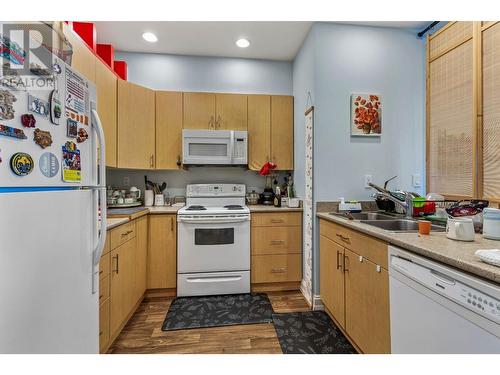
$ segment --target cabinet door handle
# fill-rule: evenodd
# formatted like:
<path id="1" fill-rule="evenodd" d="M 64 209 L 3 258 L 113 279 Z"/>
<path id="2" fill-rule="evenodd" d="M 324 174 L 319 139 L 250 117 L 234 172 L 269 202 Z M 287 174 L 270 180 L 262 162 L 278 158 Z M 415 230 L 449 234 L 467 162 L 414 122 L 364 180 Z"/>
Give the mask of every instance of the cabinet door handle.
<path id="1" fill-rule="evenodd" d="M 338 233 L 335 235 L 340 238 L 343 241 L 347 243 L 350 243 L 350 241 L 349 237 L 344 236 Z"/>
<path id="2" fill-rule="evenodd" d="M 209 126 L 210 128 L 214 128 L 215 127 L 214 124 L 214 117 L 213 114 L 210 118 L 209 122 Z"/>
<path id="3" fill-rule="evenodd" d="M 271 223 L 284 223 L 284 219 L 271 219 Z"/>
<path id="4" fill-rule="evenodd" d="M 99 336 L 102 336 L 103 332 L 104 331 L 100 331 L 99 334 Z"/>
<path id="5" fill-rule="evenodd" d="M 280 245 L 285 244 L 285 240 L 271 240 L 271 245 Z"/>
<path id="6" fill-rule="evenodd" d="M 344 254 L 343 259 L 343 265 L 344 273 L 349 272 L 349 271 L 346 266 L 346 262 L 347 264 L 349 262 L 349 258 L 348 256 Z M 347 262 L 346 261 L 347 259 Z"/>
<path id="7" fill-rule="evenodd" d="M 220 115 L 218 115 L 216 123 L 216 128 L 220 128 L 221 124 L 221 122 L 222 120 Z"/>
<path id="8" fill-rule="evenodd" d="M 103 295 L 102 293 L 99 297 L 99 300 L 102 299 Z"/>
<path id="9" fill-rule="evenodd" d="M 271 273 L 284 273 L 286 272 L 286 268 L 282 268 L 284 267 L 280 268 L 273 268 L 271 271 Z"/>
<path id="10" fill-rule="evenodd" d="M 150 158 L 150 167 L 153 167 L 154 165 L 154 155 L 151 155 Z"/>
<path id="11" fill-rule="evenodd" d="M 104 271 L 102 270 L 100 270 L 99 273 L 99 275 L 102 275 Z"/>
<path id="12" fill-rule="evenodd" d="M 127 235 L 130 234 L 134 231 L 131 230 L 128 230 L 128 231 L 121 234 L 121 237 L 129 236 Z"/>
<path id="13" fill-rule="evenodd" d="M 336 269 L 339 270 L 337 269 L 342 269 L 342 265 L 340 264 L 339 255 L 342 255 L 342 253 L 338 251 L 337 252 L 337 265 Z"/>
<path id="14" fill-rule="evenodd" d="M 178 167 L 179 165 L 179 168 L 182 164 L 181 157 L 179 154 L 177 157 L 177 161 L 176 163 Z"/>
<path id="15" fill-rule="evenodd" d="M 116 274 L 120 273 L 119 272 L 119 254 L 117 254 L 112 258 L 116 259 L 116 269 L 112 271 L 117 273 Z"/>
<path id="16" fill-rule="evenodd" d="M 172 218 L 171 216 L 171 230 L 173 233 L 174 227 L 173 216 Z"/>

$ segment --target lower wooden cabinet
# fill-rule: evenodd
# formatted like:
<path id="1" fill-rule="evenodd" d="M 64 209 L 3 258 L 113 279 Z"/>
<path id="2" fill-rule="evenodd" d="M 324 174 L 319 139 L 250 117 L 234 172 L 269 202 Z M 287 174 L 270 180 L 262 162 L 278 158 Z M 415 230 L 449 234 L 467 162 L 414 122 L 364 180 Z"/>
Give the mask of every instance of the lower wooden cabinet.
<path id="1" fill-rule="evenodd" d="M 360 255 L 345 248 L 345 330 L 364 353 L 390 353 L 390 319 L 388 279 L 388 272 L 384 269 Z"/>
<path id="2" fill-rule="evenodd" d="M 175 288 L 177 277 L 177 242 L 176 237 L 177 233 L 176 214 L 170 214 L 168 215 L 150 215 L 149 220 L 149 235 L 148 258 L 148 266 L 147 270 L 148 280 L 147 284 L 148 289 L 169 288 Z"/>
<path id="3" fill-rule="evenodd" d="M 134 299 L 136 304 L 139 299 L 141 299 L 145 292 L 147 287 L 147 262 L 148 240 L 148 216 L 144 216 L 136 220 L 136 240 L 135 263 Z"/>
<path id="4" fill-rule="evenodd" d="M 387 268 L 387 244 L 363 234 L 325 220 L 320 220 L 320 293 L 323 302 L 328 311 L 358 348 L 364 353 L 391 353 L 390 341 L 389 282 Z"/>
<path id="5" fill-rule="evenodd" d="M 251 220 L 251 282 L 253 285 L 266 284 L 272 284 L 278 289 L 283 289 L 285 284 L 289 285 L 290 289 L 297 288 L 302 278 L 302 212 L 268 212 L 266 213 L 252 213 Z M 272 288 L 266 288 L 266 290 L 272 290 Z"/>
<path id="6" fill-rule="evenodd" d="M 110 326 L 111 338 L 115 337 L 123 326 L 125 321 L 135 305 L 135 297 L 133 292 L 135 279 L 135 261 L 136 239 L 135 237 L 111 251 L 111 291 Z"/>
<path id="7" fill-rule="evenodd" d="M 345 306 L 344 283 L 344 273 L 343 266 L 344 248 L 324 236 L 320 236 L 320 290 L 322 302 L 327 309 L 333 316 L 337 322 L 341 327 L 345 328 Z"/>
<path id="8" fill-rule="evenodd" d="M 99 311 L 99 341 L 100 353 L 105 353 L 110 343 L 110 321 L 109 317 L 110 313 L 110 301 L 108 298 L 106 301 L 100 304 Z"/>

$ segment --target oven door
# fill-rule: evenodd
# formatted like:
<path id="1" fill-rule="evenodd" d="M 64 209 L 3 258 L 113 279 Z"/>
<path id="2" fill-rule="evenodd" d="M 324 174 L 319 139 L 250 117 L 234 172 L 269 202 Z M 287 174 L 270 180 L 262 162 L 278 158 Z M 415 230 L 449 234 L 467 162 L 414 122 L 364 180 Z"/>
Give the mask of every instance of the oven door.
<path id="1" fill-rule="evenodd" d="M 178 217 L 178 273 L 234 271 L 244 271 L 250 269 L 250 217 L 243 215 L 239 216 L 234 217 L 215 217 L 207 218 L 202 216 L 194 217 Z"/>
<path id="2" fill-rule="evenodd" d="M 188 165 L 192 164 L 197 165 L 227 165 L 232 163 L 233 145 L 233 132 L 229 131 L 193 130 L 183 130 L 183 164 Z"/>

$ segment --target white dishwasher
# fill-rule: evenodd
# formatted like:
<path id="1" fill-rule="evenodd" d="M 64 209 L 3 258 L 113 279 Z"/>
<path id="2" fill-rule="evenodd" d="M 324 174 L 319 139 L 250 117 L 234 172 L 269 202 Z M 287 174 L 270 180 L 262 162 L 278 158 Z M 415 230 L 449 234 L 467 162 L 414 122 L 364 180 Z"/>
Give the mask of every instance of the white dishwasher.
<path id="1" fill-rule="evenodd" d="M 391 316 L 391 348 L 393 353 L 500 353 L 500 289 L 499 285 L 476 278 L 443 265 L 389 245 L 390 310 Z"/>

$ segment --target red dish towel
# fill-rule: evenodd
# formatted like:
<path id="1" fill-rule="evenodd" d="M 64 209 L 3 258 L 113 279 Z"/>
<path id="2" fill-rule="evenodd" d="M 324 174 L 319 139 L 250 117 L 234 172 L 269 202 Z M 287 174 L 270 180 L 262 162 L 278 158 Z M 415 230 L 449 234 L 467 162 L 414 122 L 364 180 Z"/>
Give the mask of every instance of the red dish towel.
<path id="1" fill-rule="evenodd" d="M 272 170 L 278 167 L 277 166 L 275 163 L 270 162 L 266 162 L 262 167 L 259 172 L 260 175 L 265 176 L 270 174 L 271 170 Z"/>

